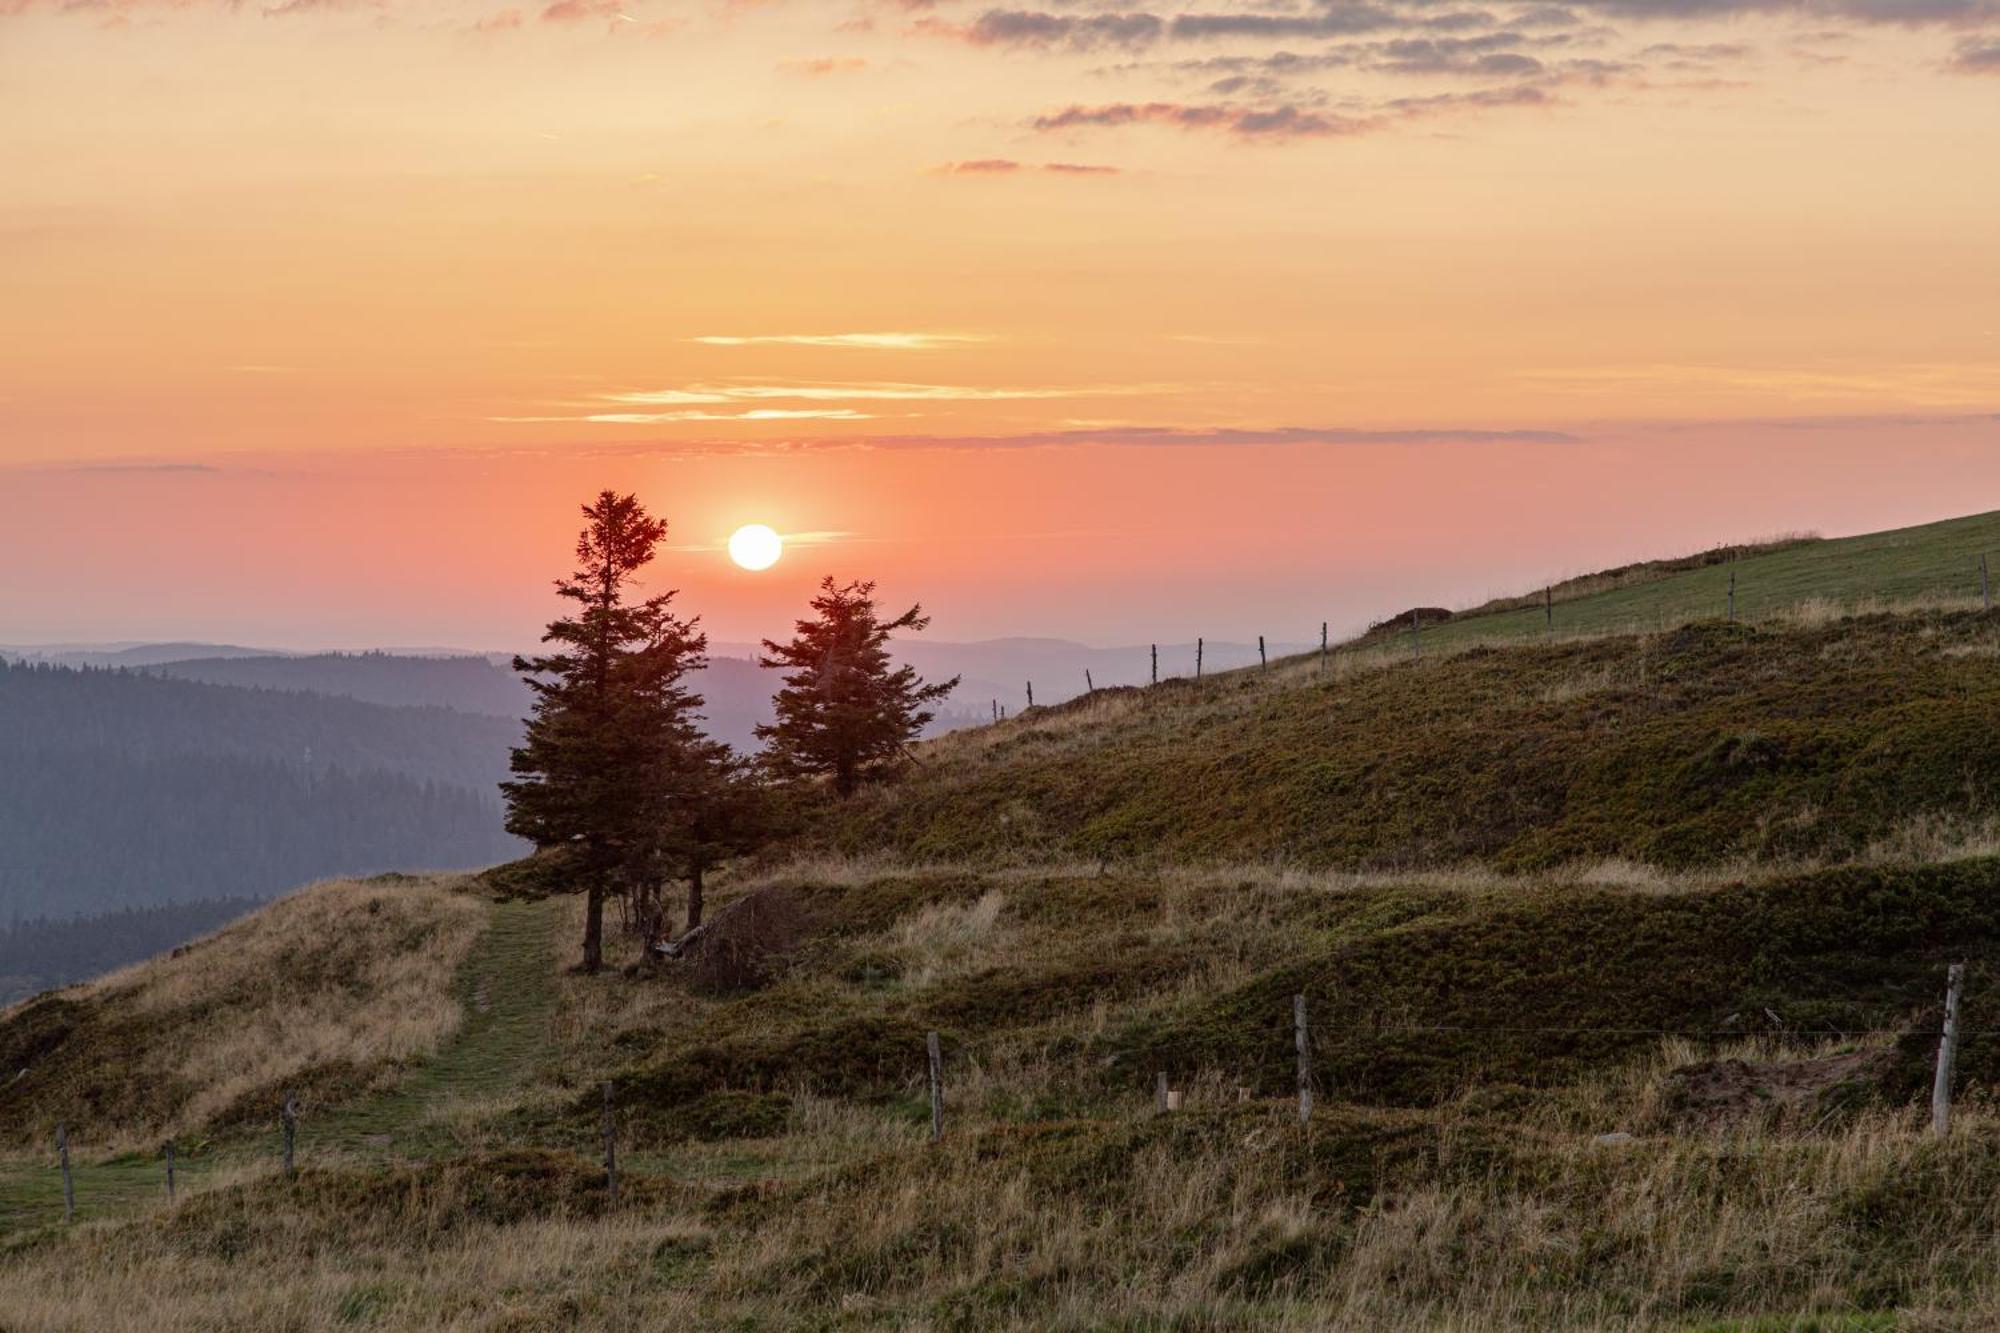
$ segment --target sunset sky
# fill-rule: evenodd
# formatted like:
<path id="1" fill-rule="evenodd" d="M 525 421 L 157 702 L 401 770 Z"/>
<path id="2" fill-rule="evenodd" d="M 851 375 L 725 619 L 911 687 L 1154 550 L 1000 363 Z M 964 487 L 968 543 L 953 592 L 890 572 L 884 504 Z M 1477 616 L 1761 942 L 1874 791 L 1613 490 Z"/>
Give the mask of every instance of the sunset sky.
<path id="1" fill-rule="evenodd" d="M 940 638 L 1052 633 L 1103 643 L 1346 629 L 1415 601 L 1456 604 L 1619 560 L 1789 530 L 1860 531 L 2000 505 L 2000 0 L 1211 0 L 1003 9 L 944 0 L 553 0 L 0 0 L 0 642 L 198 637 L 283 646 L 522 645 L 547 615 L 584 498 L 604 486 L 635 490 L 674 524 L 662 573 L 720 638 L 779 632 L 820 574 L 878 577 L 891 597 L 925 601 Z M 722 540 L 749 521 L 789 535 L 786 558 L 758 575 L 728 565 Z"/>

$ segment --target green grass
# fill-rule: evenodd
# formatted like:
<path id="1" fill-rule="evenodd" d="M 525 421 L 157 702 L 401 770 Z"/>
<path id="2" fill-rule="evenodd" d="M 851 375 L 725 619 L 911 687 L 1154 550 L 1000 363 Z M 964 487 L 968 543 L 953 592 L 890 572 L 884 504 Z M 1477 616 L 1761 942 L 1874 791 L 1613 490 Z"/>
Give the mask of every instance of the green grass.
<path id="1" fill-rule="evenodd" d="M 1799 544 L 1774 552 L 1563 600 L 1559 591 L 1554 617 L 1557 636 L 1655 631 L 1697 619 L 1726 617 L 1731 577 L 1736 579 L 1738 618 L 1756 623 L 1815 599 L 1839 606 L 1882 606 L 1935 601 L 1977 603 L 1981 595 L 1980 558 L 1983 552 L 2000 552 L 2000 510 L 1911 528 Z M 1492 614 L 1475 615 L 1423 629 L 1423 642 L 1440 650 L 1476 643 L 1532 641 L 1547 635 L 1545 613 L 1540 604 Z"/>
<path id="2" fill-rule="evenodd" d="M 120 1215 L 165 1202 L 164 1158 L 133 1154 L 102 1162 L 72 1161 L 77 1221 L 81 1223 Z M 0 1165 L 0 1237 L 60 1222 L 64 1213 L 60 1170 L 51 1151 L 48 1162 L 14 1160 Z M 197 1155 L 177 1160 L 177 1190 L 182 1193 L 197 1189 L 212 1170 L 213 1158 Z"/>
<path id="3" fill-rule="evenodd" d="M 551 1049 L 549 1030 L 557 999 L 553 931 L 562 904 L 549 901 L 496 904 L 490 922 L 462 966 L 455 984 L 467 1017 L 457 1034 L 437 1056 L 401 1074 L 392 1089 L 300 1120 L 294 1159 L 302 1167 L 332 1155 L 381 1161 L 443 1153 L 458 1146 L 448 1113 L 465 1102 L 504 1102 L 520 1084 L 531 1079 Z M 150 1209 L 165 1199 L 163 1158 L 158 1153 L 125 1153 L 97 1160 L 79 1151 L 71 1160 L 78 1222 Z M 275 1118 L 265 1125 L 228 1127 L 216 1136 L 180 1144 L 176 1185 L 182 1198 L 198 1193 L 218 1175 L 282 1160 L 282 1132 Z M 0 1161 L 0 1236 L 61 1222 L 61 1175 L 50 1152 Z"/>
<path id="4" fill-rule="evenodd" d="M 2000 612 L 1963 611 L 1866 617 L 1805 627 L 1702 622 L 1664 633 L 1492 649 L 1327 675 L 1237 673 L 1203 682 L 1108 694 L 929 743 L 899 782 L 825 809 L 813 836 L 828 848 L 945 861 L 1070 859 L 1144 865 L 1256 860 L 1329 868 L 1403 870 L 1480 862 L 1517 871 L 1609 856 L 1674 868 L 1756 859 L 1850 858 L 1921 823 L 1979 826 L 2000 813 Z"/>
<path id="5" fill-rule="evenodd" d="M 389 1158 L 434 1155 L 457 1146 L 448 1118 L 454 1106 L 500 1102 L 542 1073 L 541 1066 L 553 1049 L 549 1033 L 557 1002 L 555 930 L 562 916 L 560 900 L 496 903 L 490 924 L 470 953 L 455 985 L 466 1016 L 460 1031 L 440 1053 L 403 1076 L 392 1090 L 301 1123 L 297 1146 L 302 1158 L 325 1151 Z"/>

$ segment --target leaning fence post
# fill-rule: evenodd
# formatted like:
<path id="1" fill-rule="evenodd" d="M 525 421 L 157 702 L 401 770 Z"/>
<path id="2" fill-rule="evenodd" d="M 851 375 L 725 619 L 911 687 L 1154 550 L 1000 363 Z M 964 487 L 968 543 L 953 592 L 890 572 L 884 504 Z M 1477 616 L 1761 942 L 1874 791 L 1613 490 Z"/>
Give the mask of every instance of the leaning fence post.
<path id="1" fill-rule="evenodd" d="M 1260 670 L 1268 670 L 1268 661 L 1266 656 L 1265 637 L 1261 633 L 1258 637 L 1258 643 L 1260 662 Z"/>
<path id="2" fill-rule="evenodd" d="M 614 1082 L 606 1079 L 602 1084 L 602 1134 L 608 1195 L 611 1202 L 616 1202 L 619 1196 L 616 1154 L 616 1124 L 614 1110 Z"/>
<path id="3" fill-rule="evenodd" d="M 1959 1026 L 1965 963 L 1955 963 L 1949 967 L 1945 1015 L 1937 1058 L 1932 1098 L 1932 1126 L 1934 1134 L 1942 1136 L 1948 1133 L 1953 1070 L 1959 1037 Z"/>
<path id="4" fill-rule="evenodd" d="M 75 1203 L 69 1151 L 69 1144 L 66 1123 L 58 1123 L 56 1139 L 63 1189 L 65 1223 L 74 1221 Z"/>
<path id="5" fill-rule="evenodd" d="M 1297 1087 L 1301 1124 L 1309 1123 L 1313 1103 L 1307 1004 L 1305 994 L 1299 994 L 1294 996 L 1294 1031 L 1297 1060 Z"/>
<path id="6" fill-rule="evenodd" d="M 1085 670 L 1086 680 L 1086 694 L 1094 693 L 1094 682 L 1090 671 L 1087 667 Z"/>
<path id="7" fill-rule="evenodd" d="M 296 1093 L 287 1091 L 281 1113 L 283 1133 L 283 1173 L 288 1177 L 294 1175 L 295 1143 L 298 1118 Z"/>
<path id="8" fill-rule="evenodd" d="M 175 1174 L 176 1158 L 176 1148 L 173 1139 L 168 1139 L 164 1146 L 166 1195 L 169 1205 L 174 1204 L 176 1192 L 176 1178 Z"/>
<path id="9" fill-rule="evenodd" d="M 935 1030 L 927 1032 L 926 1043 L 931 1114 L 931 1142 L 941 1141 L 943 1128 L 943 1085 L 941 1051 L 939 1034 Z"/>

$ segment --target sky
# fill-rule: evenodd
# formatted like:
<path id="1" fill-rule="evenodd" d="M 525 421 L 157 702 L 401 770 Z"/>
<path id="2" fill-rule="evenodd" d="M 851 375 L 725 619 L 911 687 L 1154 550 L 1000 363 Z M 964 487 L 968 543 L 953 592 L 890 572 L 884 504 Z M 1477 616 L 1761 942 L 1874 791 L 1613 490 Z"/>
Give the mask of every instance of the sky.
<path id="1" fill-rule="evenodd" d="M 877 579 L 889 599 L 924 602 L 945 639 L 1047 633 L 1099 644 L 1337 633 L 1414 603 L 1459 605 L 1615 562 L 1790 531 L 1857 532 L 1996 507 L 2000 475 L 2000 0 L 1041 0 L 1019 9 L 950 0 L 0 0 L 0 600 L 0 643 L 195 637 L 289 647 L 525 644 L 551 612 L 582 502 L 604 487 L 634 491 L 673 525 L 654 576 L 724 640 L 782 632 L 822 574 Z M 787 534 L 786 558 L 758 575 L 730 566 L 722 543 L 749 521 Z"/>

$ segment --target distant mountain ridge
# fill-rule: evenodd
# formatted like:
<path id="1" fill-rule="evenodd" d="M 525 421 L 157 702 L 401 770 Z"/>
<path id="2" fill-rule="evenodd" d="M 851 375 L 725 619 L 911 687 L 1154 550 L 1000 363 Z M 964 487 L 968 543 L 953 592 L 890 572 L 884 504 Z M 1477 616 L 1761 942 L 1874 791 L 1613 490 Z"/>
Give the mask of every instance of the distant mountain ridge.
<path id="1" fill-rule="evenodd" d="M 0 658 L 67 666 L 113 667 L 217 685 L 333 695 L 381 705 L 440 707 L 518 721 L 527 714 L 533 698 L 510 666 L 511 655 L 442 649 L 306 653 L 205 643 L 20 645 L 0 649 Z M 1025 706 L 1031 683 L 1038 703 L 1061 703 L 1095 687 L 1146 684 L 1154 672 L 1153 644 L 1098 648 L 1057 637 L 1013 637 L 967 642 L 934 641 L 913 637 L 893 642 L 892 654 L 930 680 L 962 677 L 929 733 L 986 721 L 996 704 L 1011 713 Z M 755 665 L 762 645 L 746 641 L 718 641 L 711 646 L 709 665 L 694 678 L 711 735 L 747 752 L 758 748 L 754 728 L 771 719 L 771 697 L 779 685 L 775 674 Z M 1255 642 L 1209 641 L 1201 646 L 1200 670 L 1213 672 L 1253 665 L 1259 660 Z M 1197 669 L 1197 644 L 1189 641 L 1157 644 L 1159 678 L 1193 676 Z M 1272 642 L 1265 648 L 1271 658 L 1305 650 L 1310 644 Z"/>
<path id="2" fill-rule="evenodd" d="M 149 671 L 0 663 L 0 909 L 11 915 L 63 917 L 220 897 L 265 897 L 322 876 L 414 866 L 448 868 L 488 864 L 524 849 L 503 828 L 498 790 L 516 725 L 506 719 L 435 707 L 392 708 L 348 698 L 252 689 L 168 678 Z"/>

